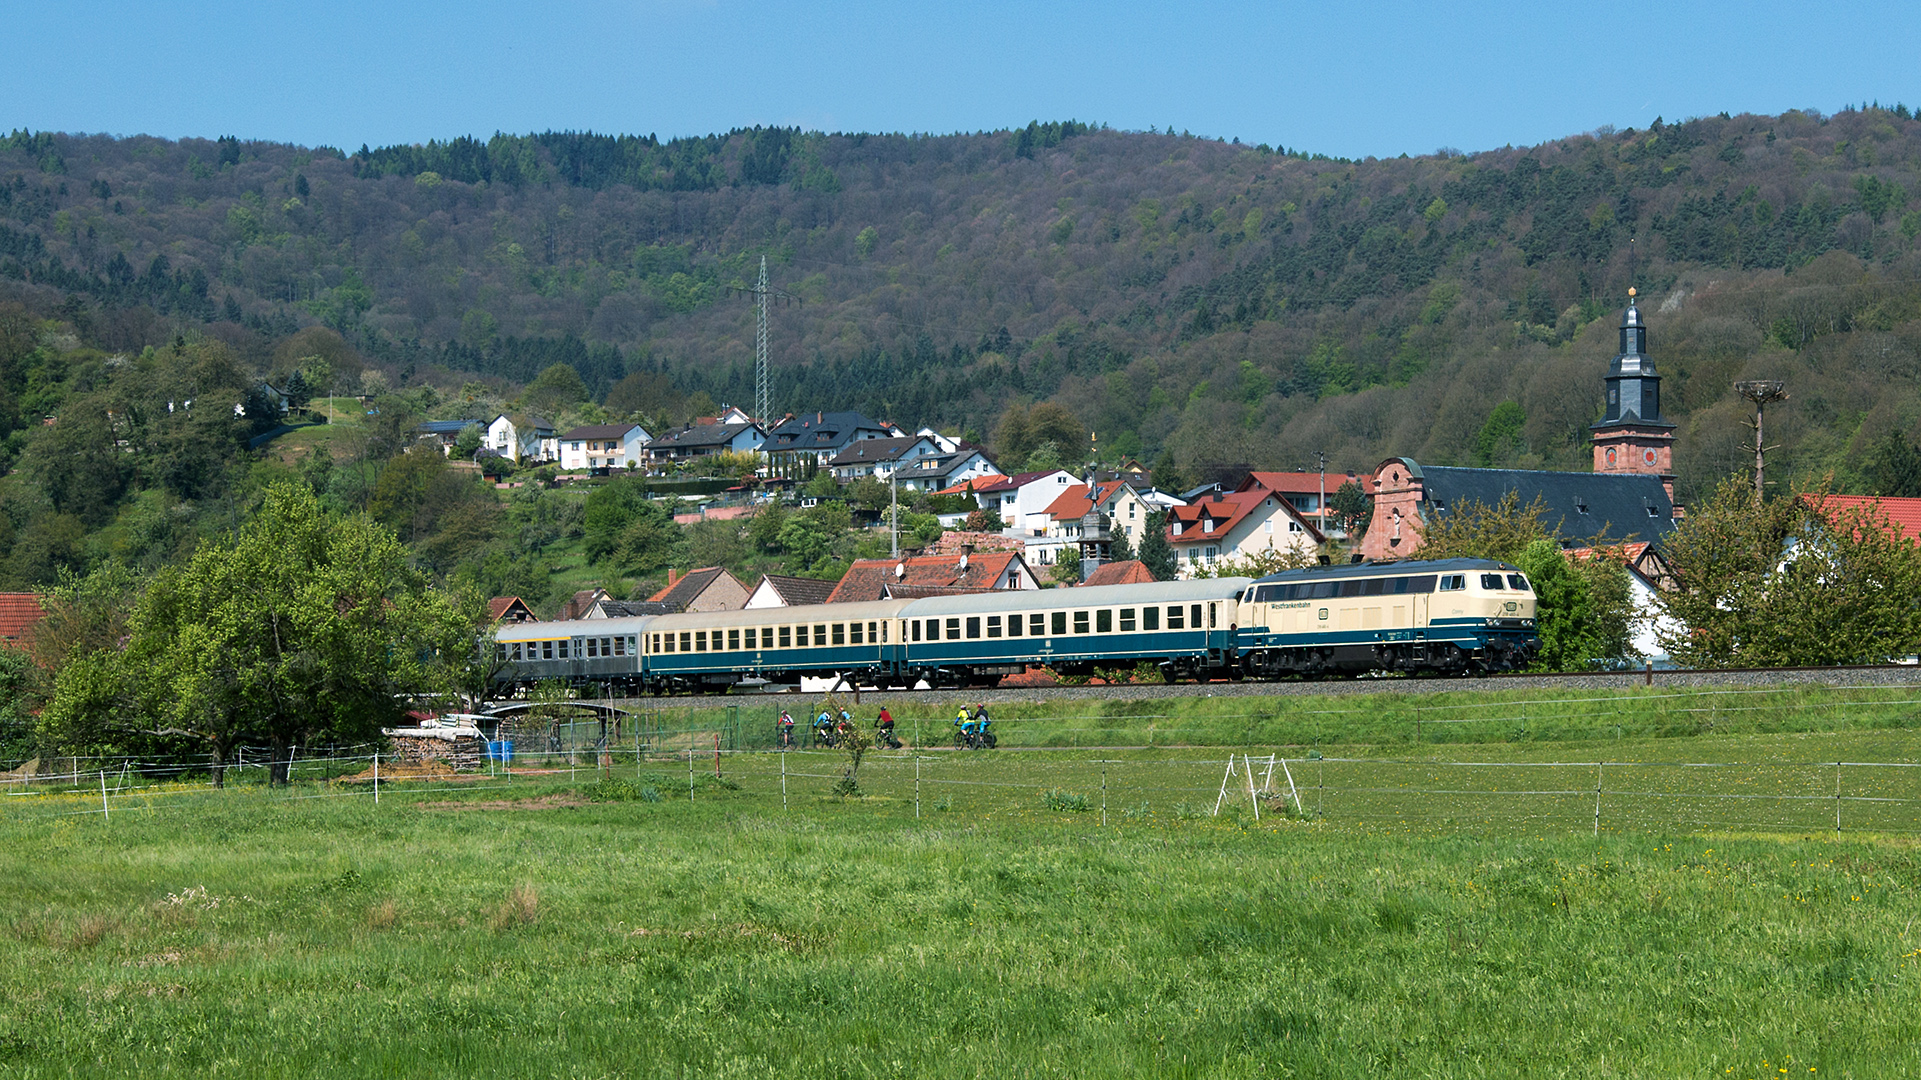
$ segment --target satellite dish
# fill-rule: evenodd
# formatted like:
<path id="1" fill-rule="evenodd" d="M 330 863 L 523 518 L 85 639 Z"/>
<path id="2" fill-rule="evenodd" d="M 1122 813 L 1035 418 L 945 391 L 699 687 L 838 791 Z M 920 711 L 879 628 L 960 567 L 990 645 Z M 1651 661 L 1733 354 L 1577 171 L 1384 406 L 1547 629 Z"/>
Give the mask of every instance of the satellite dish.
<path id="1" fill-rule="evenodd" d="M 958 566 L 959 571 L 963 573 L 967 570 L 968 566 L 969 558 L 967 554 L 963 552 L 960 558 Z"/>
<path id="2" fill-rule="evenodd" d="M 894 571 L 897 581 L 904 578 L 905 568 L 904 561 L 896 564 Z"/>

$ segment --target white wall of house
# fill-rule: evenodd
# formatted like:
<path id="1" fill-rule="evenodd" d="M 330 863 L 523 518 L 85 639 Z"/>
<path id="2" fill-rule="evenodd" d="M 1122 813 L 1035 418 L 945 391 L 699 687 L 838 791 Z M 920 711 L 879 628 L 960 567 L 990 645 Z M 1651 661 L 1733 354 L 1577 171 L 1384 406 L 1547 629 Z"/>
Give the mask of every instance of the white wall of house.
<path id="1" fill-rule="evenodd" d="M 649 440 L 648 433 L 638 425 L 632 425 L 618 438 L 571 439 L 562 441 L 559 458 L 563 469 L 625 468 L 631 462 L 637 465 L 646 461 L 645 448 Z"/>
<path id="2" fill-rule="evenodd" d="M 518 462 L 521 450 L 514 423 L 505 415 L 501 413 L 486 427 L 484 435 L 484 445 L 499 452 L 502 456 Z"/>
<path id="3" fill-rule="evenodd" d="M 1283 499 L 1276 496 L 1264 500 L 1225 534 L 1211 539 L 1201 539 L 1198 530 L 1193 530 L 1194 538 L 1172 537 L 1168 539 L 1176 554 L 1177 577 L 1191 578 L 1199 567 L 1253 555 L 1268 549 L 1282 551 L 1297 550 L 1309 555 L 1315 552 L 1316 544 L 1305 526 L 1291 514 Z"/>
<path id="4" fill-rule="evenodd" d="M 996 508 L 1004 524 L 1004 532 L 1009 535 L 1025 537 L 1045 536 L 1051 518 L 1046 512 L 1047 508 L 1078 480 L 1066 470 L 1054 470 L 1014 490 L 995 493 L 1000 497 L 1000 505 Z"/>

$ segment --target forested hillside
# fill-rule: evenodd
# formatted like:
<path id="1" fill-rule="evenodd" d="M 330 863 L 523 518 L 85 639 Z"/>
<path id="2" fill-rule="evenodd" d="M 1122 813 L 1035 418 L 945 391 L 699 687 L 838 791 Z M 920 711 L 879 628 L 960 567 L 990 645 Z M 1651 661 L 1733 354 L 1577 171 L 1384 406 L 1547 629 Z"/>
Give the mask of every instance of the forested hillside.
<path id="1" fill-rule="evenodd" d="M 158 417 L 196 392 L 237 398 L 254 377 L 323 367 L 332 388 L 414 390 L 410 408 L 439 416 L 521 401 L 524 387 L 557 362 L 577 371 L 593 409 L 670 425 L 713 401 L 752 405 L 753 313 L 740 292 L 766 255 L 775 285 L 802 301 L 774 311 L 775 406 L 782 411 L 847 408 L 991 439 L 1008 407 L 1051 400 L 1098 437 L 1103 456 L 1138 455 L 1185 478 L 1305 464 L 1324 449 L 1333 469 L 1367 469 L 1391 453 L 1435 463 L 1581 467 L 1628 285 L 1640 286 L 1672 417 L 1684 498 L 1742 464 L 1737 378 L 1785 378 L 1792 397 L 1769 421 L 1776 462 L 1789 473 L 1832 472 L 1839 488 L 1866 491 L 1921 483 L 1913 453 L 1921 362 L 1921 123 L 1904 108 L 1863 107 L 1834 115 L 1722 116 L 1572 136 L 1534 147 L 1354 162 L 1159 132 L 1121 132 L 1069 122 L 950 136 L 831 134 L 762 128 L 682 141 L 560 133 L 342 151 L 251 142 L 17 133 L 0 141 L 0 426 L 9 478 L 0 496 L 13 581 L 43 580 L 83 538 L 118 529 L 132 550 L 166 549 L 152 534 L 200 529 L 252 461 L 238 428 L 184 443 Z M 398 429 L 365 436 L 362 505 Z"/>

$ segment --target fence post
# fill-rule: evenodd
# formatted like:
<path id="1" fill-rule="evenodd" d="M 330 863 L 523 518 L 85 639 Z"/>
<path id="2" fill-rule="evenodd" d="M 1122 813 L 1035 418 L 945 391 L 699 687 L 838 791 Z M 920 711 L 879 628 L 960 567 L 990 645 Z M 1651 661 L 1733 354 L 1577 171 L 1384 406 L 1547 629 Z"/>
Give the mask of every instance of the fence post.
<path id="1" fill-rule="evenodd" d="M 690 804 L 694 801 L 694 764 L 693 733 L 690 728 L 688 736 L 689 741 L 687 752 L 689 791 Z"/>
<path id="2" fill-rule="evenodd" d="M 105 781 L 104 768 L 100 772 L 100 780 L 102 804 L 103 822 L 109 818 L 109 809 Z"/>
<path id="3" fill-rule="evenodd" d="M 1594 832 L 1594 836 L 1598 838 L 1598 831 L 1601 814 L 1602 792 L 1602 782 L 1605 762 L 1599 762 L 1597 766 L 1597 785 L 1595 791 Z"/>
<path id="4" fill-rule="evenodd" d="M 1835 830 L 1838 835 L 1842 830 L 1841 768 L 1843 764 L 1837 760 L 1836 765 L 1835 800 Z"/>
<path id="5" fill-rule="evenodd" d="M 1101 810 L 1103 827 L 1107 826 L 1107 771 L 1104 762 L 1101 777 L 1101 795 L 1102 803 Z"/>
<path id="6" fill-rule="evenodd" d="M 380 756 L 376 750 L 373 756 L 373 775 L 374 797 L 377 806 L 379 802 L 380 792 L 379 766 Z"/>

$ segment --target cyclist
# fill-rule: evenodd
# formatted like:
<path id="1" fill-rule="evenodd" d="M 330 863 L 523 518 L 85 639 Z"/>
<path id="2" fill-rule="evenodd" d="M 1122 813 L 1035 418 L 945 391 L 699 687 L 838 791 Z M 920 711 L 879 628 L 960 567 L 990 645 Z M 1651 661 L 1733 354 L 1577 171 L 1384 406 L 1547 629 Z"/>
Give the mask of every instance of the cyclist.
<path id="1" fill-rule="evenodd" d="M 990 745 L 988 731 L 991 721 L 984 703 L 977 706 L 973 721 L 975 738 L 984 745 Z"/>
<path id="2" fill-rule="evenodd" d="M 876 721 L 879 742 L 891 748 L 899 748 L 901 744 L 895 737 L 895 721 L 888 709 L 884 705 L 880 711 Z"/>
<path id="3" fill-rule="evenodd" d="M 958 710 L 954 723 L 959 729 L 958 742 L 961 747 L 972 747 L 977 744 L 978 734 L 977 723 L 966 705 L 962 704 Z"/>
<path id="4" fill-rule="evenodd" d="M 830 712 L 824 708 L 813 721 L 813 732 L 817 744 L 831 746 L 833 742 L 833 718 Z"/>
<path id="5" fill-rule="evenodd" d="M 790 748 L 794 745 L 794 733 L 795 721 L 788 709 L 782 708 L 778 722 L 778 729 L 780 745 L 783 749 Z"/>

